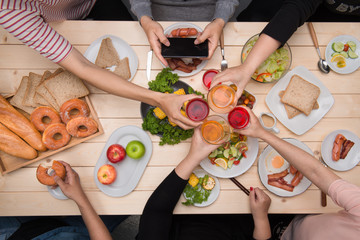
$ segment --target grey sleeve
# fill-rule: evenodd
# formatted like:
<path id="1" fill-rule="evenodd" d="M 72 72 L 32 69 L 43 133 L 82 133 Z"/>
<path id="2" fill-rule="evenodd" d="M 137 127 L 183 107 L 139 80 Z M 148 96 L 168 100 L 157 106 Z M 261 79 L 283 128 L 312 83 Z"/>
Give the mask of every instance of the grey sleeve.
<path id="1" fill-rule="evenodd" d="M 131 11 L 137 16 L 138 20 L 139 22 L 141 18 L 143 16 L 148 16 L 152 18 L 153 19 L 151 8 L 151 4 L 150 0 L 130 0 L 131 7 Z"/>
<path id="2" fill-rule="evenodd" d="M 216 3 L 215 12 L 213 18 L 213 19 L 220 18 L 222 19 L 227 23 L 234 13 L 236 9 L 239 5 L 239 0 L 218 0 Z"/>

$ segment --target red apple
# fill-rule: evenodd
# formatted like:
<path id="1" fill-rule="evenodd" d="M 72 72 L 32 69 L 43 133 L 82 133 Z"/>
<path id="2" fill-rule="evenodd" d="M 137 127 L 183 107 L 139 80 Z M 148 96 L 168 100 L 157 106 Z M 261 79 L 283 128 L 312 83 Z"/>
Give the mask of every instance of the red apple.
<path id="1" fill-rule="evenodd" d="M 126 152 L 124 148 L 120 145 L 118 144 L 112 144 L 107 150 L 107 157 L 109 161 L 113 163 L 117 163 L 121 161 L 125 158 L 126 154 Z"/>
<path id="2" fill-rule="evenodd" d="M 103 185 L 108 185 L 114 182 L 116 178 L 117 174 L 116 170 L 112 165 L 108 164 L 101 166 L 98 171 L 97 176 L 98 179 L 100 183 L 105 184 Z"/>

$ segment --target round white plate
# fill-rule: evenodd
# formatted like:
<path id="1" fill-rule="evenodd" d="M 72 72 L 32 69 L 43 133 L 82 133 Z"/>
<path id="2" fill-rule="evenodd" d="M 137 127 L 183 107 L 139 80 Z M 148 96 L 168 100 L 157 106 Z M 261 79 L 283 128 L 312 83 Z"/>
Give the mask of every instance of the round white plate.
<path id="1" fill-rule="evenodd" d="M 193 28 L 197 29 L 198 32 L 202 32 L 203 31 L 201 28 L 196 25 L 189 23 L 176 23 L 168 27 L 164 30 L 164 34 L 166 35 L 170 34 L 172 30 L 179 28 Z M 171 72 L 178 74 L 178 76 L 183 77 L 187 77 L 192 76 L 200 72 L 206 65 L 208 61 L 209 60 L 203 60 L 202 63 L 197 66 L 196 70 L 193 71 L 189 73 L 186 73 L 181 71 L 175 70 Z M 164 68 L 165 66 L 161 63 Z M 195 41 L 195 37 L 193 37 L 194 39 Z"/>
<path id="2" fill-rule="evenodd" d="M 252 166 L 256 159 L 258 152 L 259 147 L 257 138 L 248 137 L 248 150 L 246 153 L 247 157 L 245 158 L 243 157 L 238 165 L 233 165 L 232 168 L 226 170 L 218 166 L 211 164 L 210 160 L 207 158 L 203 160 L 200 164 L 200 165 L 204 170 L 213 175 L 217 177 L 224 178 L 229 178 L 236 177 L 244 173 L 245 172 Z"/>
<path id="3" fill-rule="evenodd" d="M 347 171 L 353 168 L 359 163 L 360 159 L 360 140 L 358 136 L 351 132 L 347 130 L 335 130 L 326 136 L 322 143 L 321 148 L 321 154 L 324 161 L 329 167 L 335 170 L 340 171 Z M 337 161 L 332 161 L 332 153 L 333 143 L 337 135 L 338 134 L 342 134 L 346 138 L 354 142 L 354 145 L 348 153 L 345 159 L 340 159 Z"/>
<path id="4" fill-rule="evenodd" d="M 194 206 L 199 207 L 205 207 L 210 205 L 218 198 L 220 191 L 220 184 L 219 180 L 215 177 L 209 174 L 202 169 L 198 169 L 193 171 L 193 172 L 198 178 L 203 177 L 207 174 L 208 175 L 214 179 L 216 183 L 209 196 L 207 200 L 207 201 L 200 203 L 202 204 L 196 203 L 194 205 Z M 183 194 L 185 199 L 186 199 L 185 194 L 184 192 Z"/>
<path id="5" fill-rule="evenodd" d="M 349 35 L 341 35 L 332 39 L 327 46 L 325 52 L 325 58 L 331 69 L 336 72 L 342 74 L 347 74 L 351 73 L 355 71 L 359 68 L 360 64 L 360 41 L 354 37 Z M 332 48 L 332 44 L 335 42 L 341 42 L 345 44 L 345 43 L 349 41 L 353 41 L 356 45 L 356 49 L 355 52 L 359 57 L 355 59 L 347 58 L 346 61 L 346 67 L 342 68 L 338 68 L 335 63 L 331 62 L 332 56 L 331 58 L 331 54 L 335 52 Z"/>
<path id="6" fill-rule="evenodd" d="M 311 181 L 304 176 L 299 185 L 294 188 L 292 192 L 281 189 L 277 187 L 272 186 L 268 184 L 268 174 L 274 174 L 267 171 L 265 162 L 268 156 L 274 156 L 273 151 L 277 152 L 274 148 L 269 145 L 265 147 L 265 148 L 260 155 L 258 161 L 258 171 L 260 179 L 263 185 L 271 192 L 279 196 L 284 197 L 290 197 L 298 195 L 302 193 L 307 190 L 307 188 L 311 185 Z M 302 142 L 296 139 L 290 138 L 284 138 L 284 140 L 302 149 L 312 155 L 314 154 L 309 147 Z M 290 184 L 293 176 L 290 172 L 284 179 Z"/>
<path id="7" fill-rule="evenodd" d="M 119 197 L 124 196 L 128 194 L 134 190 L 138 183 L 143 173 L 152 154 L 152 143 L 150 138 L 147 133 L 140 128 L 136 126 L 129 125 L 116 129 L 112 134 L 106 143 L 94 169 L 94 179 L 97 186 L 101 191 L 108 195 L 112 197 Z M 133 159 L 128 156 L 126 156 L 124 160 L 120 162 L 115 164 L 108 161 L 106 154 L 108 147 L 113 144 L 119 144 L 126 148 L 127 144 L 133 140 L 139 140 L 144 144 L 145 148 L 145 152 L 144 156 L 139 159 Z M 98 180 L 97 175 L 98 169 L 105 164 L 109 164 L 115 167 L 117 174 L 116 180 L 112 184 L 106 185 L 101 184 Z"/>
<path id="8" fill-rule="evenodd" d="M 90 62 L 95 63 L 101 44 L 102 40 L 107 37 L 111 38 L 114 48 L 116 49 L 120 59 L 122 59 L 126 57 L 128 57 L 129 61 L 129 65 L 131 73 L 131 77 L 127 81 L 131 81 L 135 75 L 138 67 L 138 58 L 136 54 L 129 44 L 120 38 L 112 35 L 105 35 L 101 37 L 100 37 L 91 43 L 84 54 L 84 55 Z M 112 72 L 115 69 L 111 69 Z"/>
<path id="9" fill-rule="evenodd" d="M 70 199 L 64 195 L 60 187 L 58 186 L 54 189 L 53 190 L 51 186 L 47 186 L 48 192 L 55 198 L 61 200 L 65 200 Z"/>

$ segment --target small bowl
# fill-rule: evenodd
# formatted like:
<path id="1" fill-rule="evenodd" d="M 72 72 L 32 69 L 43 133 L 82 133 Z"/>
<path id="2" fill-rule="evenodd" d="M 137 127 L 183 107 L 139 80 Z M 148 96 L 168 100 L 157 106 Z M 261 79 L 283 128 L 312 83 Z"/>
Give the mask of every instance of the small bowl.
<path id="1" fill-rule="evenodd" d="M 246 106 L 252 109 L 255 107 L 257 101 L 255 95 L 250 92 L 246 90 L 243 90 L 243 92 L 239 99 L 238 98 L 237 106 Z M 247 99 L 249 100 L 246 100 Z"/>
<path id="2" fill-rule="evenodd" d="M 252 79 L 257 82 L 264 83 L 271 83 L 277 81 L 283 77 L 287 72 L 289 69 L 291 65 L 292 59 L 292 54 L 289 46 L 286 42 L 283 47 L 278 49 L 271 55 L 270 55 L 266 61 L 270 58 L 271 58 L 277 55 L 279 56 L 280 52 L 284 51 L 283 49 L 287 50 L 287 55 L 288 59 L 285 64 L 283 68 L 284 69 L 280 75 L 278 76 L 275 75 L 275 77 L 268 81 L 265 80 L 261 81 L 257 80 L 257 79 L 260 74 L 267 73 L 266 69 L 261 69 L 262 65 L 259 66 L 256 71 L 261 71 L 252 75 Z M 255 43 L 259 37 L 259 34 L 255 34 L 257 35 L 252 36 L 245 44 L 242 50 L 241 57 L 241 61 L 243 64 L 245 60 Z M 273 75 L 274 77 L 274 72 Z"/>

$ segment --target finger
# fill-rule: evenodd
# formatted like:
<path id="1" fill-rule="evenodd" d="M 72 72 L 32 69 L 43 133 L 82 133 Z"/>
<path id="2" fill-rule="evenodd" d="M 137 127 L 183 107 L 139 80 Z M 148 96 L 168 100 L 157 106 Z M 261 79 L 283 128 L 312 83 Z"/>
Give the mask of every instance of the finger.
<path id="1" fill-rule="evenodd" d="M 161 43 L 162 43 L 168 47 L 170 46 L 170 43 L 168 39 L 163 33 L 164 32 L 157 32 L 156 35 Z"/>
<path id="2" fill-rule="evenodd" d="M 168 63 L 165 59 L 161 54 L 161 51 L 159 47 L 158 46 L 154 48 L 153 49 L 153 53 L 154 51 L 155 55 L 165 67 L 168 67 Z"/>
<path id="3" fill-rule="evenodd" d="M 254 191 L 250 191 L 249 196 L 250 202 L 253 202 L 254 203 L 256 199 L 255 191 L 253 190 Z"/>
<path id="4" fill-rule="evenodd" d="M 215 76 L 212 80 L 211 82 L 210 89 L 213 87 L 218 84 L 221 84 L 223 82 L 227 82 L 232 80 L 228 78 L 228 71 L 230 70 L 224 70 L 226 71 L 216 74 Z"/>
<path id="5" fill-rule="evenodd" d="M 212 44 L 209 42 L 209 48 L 208 53 L 209 51 L 207 59 L 210 59 L 214 53 L 215 50 L 217 46 L 218 45 Z"/>
<path id="6" fill-rule="evenodd" d="M 199 44 L 205 41 L 209 36 L 210 35 L 206 33 L 206 31 L 205 31 L 201 33 L 197 36 L 197 37 L 194 42 L 195 45 Z"/>
<path id="7" fill-rule="evenodd" d="M 202 124 L 200 123 L 202 122 L 195 122 L 186 117 L 182 115 L 180 115 L 176 117 L 178 118 L 173 120 L 175 121 L 174 122 L 178 125 L 185 130 L 191 129 L 196 127 Z"/>
<path id="8" fill-rule="evenodd" d="M 56 176 L 54 177 L 54 181 L 55 181 L 58 186 L 59 184 L 59 186 L 61 189 L 66 185 L 62 179 L 60 177 Z"/>

